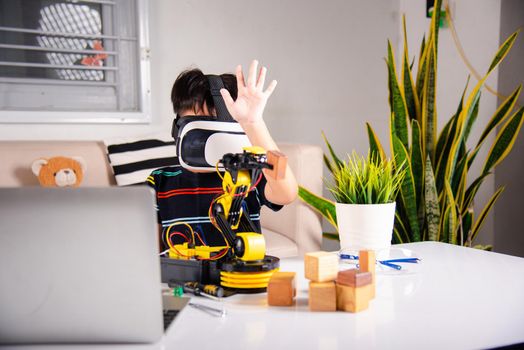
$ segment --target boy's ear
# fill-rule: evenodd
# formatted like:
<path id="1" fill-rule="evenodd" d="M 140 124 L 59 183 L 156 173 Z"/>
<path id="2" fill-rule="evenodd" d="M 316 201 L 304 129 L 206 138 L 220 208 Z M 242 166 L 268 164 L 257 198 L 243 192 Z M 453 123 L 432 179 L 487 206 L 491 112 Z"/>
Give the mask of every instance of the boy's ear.
<path id="1" fill-rule="evenodd" d="M 45 159 L 38 159 L 33 162 L 31 168 L 34 175 L 38 177 L 41 169 L 43 166 L 48 164 L 48 161 Z"/>

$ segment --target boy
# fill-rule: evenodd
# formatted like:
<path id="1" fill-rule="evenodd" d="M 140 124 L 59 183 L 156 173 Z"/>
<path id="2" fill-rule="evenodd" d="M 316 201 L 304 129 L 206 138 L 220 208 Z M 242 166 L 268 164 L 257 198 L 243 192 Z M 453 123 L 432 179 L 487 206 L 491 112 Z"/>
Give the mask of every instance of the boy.
<path id="1" fill-rule="evenodd" d="M 146 180 L 156 190 L 159 218 L 161 229 L 161 250 L 168 249 L 164 232 L 172 225 L 176 225 L 172 228 L 171 242 L 178 245 L 191 235 L 189 224 L 197 235 L 197 243 L 212 246 L 225 246 L 224 238 L 211 223 L 208 214 L 211 201 L 222 193 L 222 180 L 216 172 L 193 172 L 176 165 L 156 170 Z M 230 73 L 221 75 L 225 88 L 220 91 L 230 114 L 242 127 L 253 146 L 259 146 L 267 150 L 278 150 L 263 119 L 263 112 L 268 99 L 277 85 L 274 79 L 264 91 L 264 86 L 267 69 L 263 66 L 258 72 L 258 62 L 255 60 L 251 63 L 246 82 L 240 64 L 236 69 L 236 77 Z M 199 69 L 193 69 L 181 73 L 174 83 L 171 95 L 174 111 L 178 117 L 183 118 L 200 115 L 207 116 L 216 116 L 215 109 L 207 78 Z M 291 170 L 287 167 L 285 177 L 278 180 L 263 176 L 261 180 L 245 199 L 245 205 L 255 226 L 260 230 L 260 206 L 265 205 L 276 211 L 296 198 L 298 189 L 297 183 Z"/>

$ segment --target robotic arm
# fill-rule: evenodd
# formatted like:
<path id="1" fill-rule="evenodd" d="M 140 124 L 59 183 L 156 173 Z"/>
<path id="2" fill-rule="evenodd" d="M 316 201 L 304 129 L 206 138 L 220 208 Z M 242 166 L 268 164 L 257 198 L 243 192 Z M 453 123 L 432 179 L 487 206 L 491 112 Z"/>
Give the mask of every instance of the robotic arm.
<path id="1" fill-rule="evenodd" d="M 212 205 L 211 220 L 223 234 L 232 250 L 230 255 L 245 261 L 263 260 L 265 254 L 265 242 L 263 237 L 249 218 L 249 214 L 242 205 L 252 188 L 256 186 L 261 178 L 263 168 L 273 169 L 273 166 L 267 162 L 266 154 L 263 149 L 255 147 L 245 148 L 244 153 L 226 154 L 222 159 L 222 164 L 226 172 L 224 176 L 222 185 L 224 192 Z M 254 178 L 255 184 L 251 185 Z M 238 229 L 242 232 L 235 233 Z"/>

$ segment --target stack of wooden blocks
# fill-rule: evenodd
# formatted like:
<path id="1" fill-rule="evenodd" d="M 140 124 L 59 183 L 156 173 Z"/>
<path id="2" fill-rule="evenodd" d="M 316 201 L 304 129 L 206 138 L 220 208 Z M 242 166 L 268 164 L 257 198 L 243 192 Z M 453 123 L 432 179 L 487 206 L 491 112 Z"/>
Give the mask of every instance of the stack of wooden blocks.
<path id="1" fill-rule="evenodd" d="M 368 308 L 369 301 L 374 298 L 375 292 L 375 256 L 373 251 L 361 251 L 359 255 L 359 261 L 360 269 L 355 269 L 342 271 L 338 272 L 338 256 L 332 253 L 324 252 L 319 252 L 307 253 L 305 256 L 305 277 L 310 280 L 309 289 L 309 307 L 311 311 L 333 311 L 340 310 L 350 312 L 358 312 Z"/>
<path id="2" fill-rule="evenodd" d="M 357 312 L 367 309 L 370 301 L 375 297 L 375 255 L 373 251 L 359 251 L 359 269 L 338 271 L 339 259 L 337 254 L 319 251 L 305 254 L 305 277 L 310 280 L 309 287 L 309 307 L 311 311 L 333 311 L 340 310 L 350 312 Z M 292 306 L 296 295 L 295 278 L 295 272 L 275 272 L 270 279 L 267 290 L 269 306 Z"/>

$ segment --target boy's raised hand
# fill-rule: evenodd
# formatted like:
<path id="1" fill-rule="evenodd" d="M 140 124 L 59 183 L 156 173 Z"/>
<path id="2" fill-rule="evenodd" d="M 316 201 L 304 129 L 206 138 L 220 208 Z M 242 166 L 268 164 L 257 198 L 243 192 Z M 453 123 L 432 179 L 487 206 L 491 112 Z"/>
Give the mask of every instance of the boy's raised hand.
<path id="1" fill-rule="evenodd" d="M 250 65 L 246 85 L 241 65 L 237 65 L 236 73 L 238 92 L 237 99 L 233 100 L 228 90 L 224 89 L 220 91 L 224 100 L 228 110 L 234 119 L 241 124 L 253 124 L 262 120 L 264 109 L 269 98 L 277 85 L 277 81 L 273 80 L 264 92 L 264 85 L 267 72 L 266 67 L 262 67 L 257 75 L 258 61 L 254 59 Z"/>

